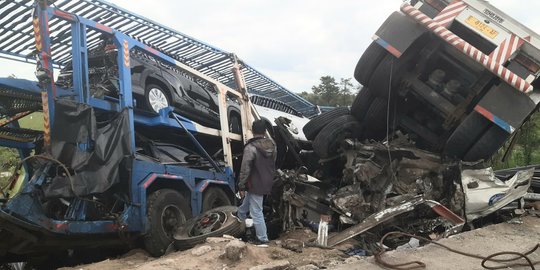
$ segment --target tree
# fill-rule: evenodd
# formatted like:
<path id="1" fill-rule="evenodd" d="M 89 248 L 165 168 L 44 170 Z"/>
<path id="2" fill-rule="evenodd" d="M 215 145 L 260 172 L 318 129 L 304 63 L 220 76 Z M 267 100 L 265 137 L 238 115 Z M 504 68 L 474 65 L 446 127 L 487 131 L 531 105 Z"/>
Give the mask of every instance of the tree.
<path id="1" fill-rule="evenodd" d="M 356 89 L 351 81 L 353 79 L 349 78 L 347 79 L 341 78 L 340 83 L 340 95 L 339 104 L 345 104 L 341 106 L 349 106 L 351 105 L 355 95 L 357 93 L 356 91 L 354 95 L 353 93 L 353 89 Z"/>
<path id="2" fill-rule="evenodd" d="M 0 147 L 0 172 L 13 172 L 14 169 L 17 164 L 18 166 L 19 159 L 19 155 L 16 149 L 12 148 Z M 10 176 L 0 176 L 0 188 L 2 188 L 6 186 L 8 180 L 9 180 Z"/>
<path id="3" fill-rule="evenodd" d="M 517 132 L 514 139 L 513 145 L 510 145 L 511 141 L 508 141 L 501 149 L 498 154 L 492 158 L 492 165 L 497 169 L 511 168 L 521 166 L 523 166 L 540 163 L 540 115 L 535 112 L 531 119 L 525 123 L 523 125 Z M 503 163 L 501 159 L 507 150 L 511 151 Z"/>
<path id="4" fill-rule="evenodd" d="M 338 85 L 333 77 L 329 76 L 324 76 L 320 78 L 320 84 L 312 87 L 313 94 L 317 95 L 320 101 L 325 103 L 330 106 L 337 106 L 339 96 L 341 91 Z"/>
<path id="5" fill-rule="evenodd" d="M 324 106 L 350 106 L 359 88 L 352 83 L 352 79 L 348 78 L 349 79 L 340 78 L 339 84 L 334 77 L 330 76 L 324 76 L 320 78 L 320 83 L 312 87 L 312 92 L 305 92 L 299 93 L 302 97 L 314 104 Z"/>

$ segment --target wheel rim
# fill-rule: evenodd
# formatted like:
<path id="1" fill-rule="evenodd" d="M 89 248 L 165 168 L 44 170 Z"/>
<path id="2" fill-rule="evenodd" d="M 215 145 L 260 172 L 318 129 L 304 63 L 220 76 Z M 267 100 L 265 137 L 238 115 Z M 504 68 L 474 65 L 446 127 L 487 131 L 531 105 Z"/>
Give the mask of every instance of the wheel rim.
<path id="1" fill-rule="evenodd" d="M 290 132 L 296 135 L 300 132 L 299 131 L 298 129 L 293 123 L 289 123 L 287 127 Z"/>
<path id="2" fill-rule="evenodd" d="M 185 215 L 182 212 L 177 206 L 173 205 L 167 205 L 163 210 L 161 216 L 161 222 L 163 231 L 167 236 L 172 238 L 178 227 L 186 221 Z"/>
<path id="3" fill-rule="evenodd" d="M 169 107 L 169 103 L 166 96 L 163 92 L 163 91 L 157 88 L 151 88 L 148 95 L 148 100 L 153 111 L 156 112 L 164 108 Z"/>
<path id="4" fill-rule="evenodd" d="M 221 212 L 212 212 L 206 214 L 198 219 L 197 220 L 190 231 L 189 234 L 190 237 L 198 236 L 208 234 L 221 228 L 224 223 L 225 223 L 227 218 L 225 214 Z"/>

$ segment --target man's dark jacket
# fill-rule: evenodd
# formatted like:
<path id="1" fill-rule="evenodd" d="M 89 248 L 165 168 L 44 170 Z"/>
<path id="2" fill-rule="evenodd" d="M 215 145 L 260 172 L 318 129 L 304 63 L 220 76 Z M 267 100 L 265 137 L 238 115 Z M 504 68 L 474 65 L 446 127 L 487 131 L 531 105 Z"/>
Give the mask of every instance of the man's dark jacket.
<path id="1" fill-rule="evenodd" d="M 238 186 L 240 190 L 246 190 L 250 193 L 261 195 L 265 195 L 271 193 L 275 170 L 275 162 L 277 154 L 277 150 L 274 141 L 268 138 L 260 137 L 255 137 L 245 145 Z"/>

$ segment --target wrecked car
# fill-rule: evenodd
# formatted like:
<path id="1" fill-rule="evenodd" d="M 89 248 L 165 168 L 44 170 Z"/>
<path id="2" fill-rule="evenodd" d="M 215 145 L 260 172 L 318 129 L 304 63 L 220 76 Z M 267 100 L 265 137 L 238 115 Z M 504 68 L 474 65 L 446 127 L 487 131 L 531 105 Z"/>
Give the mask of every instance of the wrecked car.
<path id="1" fill-rule="evenodd" d="M 281 222 L 281 228 L 286 230 L 298 227 L 310 227 L 317 231 L 323 222 L 328 222 L 328 229 L 334 232 L 327 237 L 325 245 L 334 246 L 353 237 L 360 236 L 368 243 L 374 243 L 387 232 L 400 231 L 427 236 L 431 234 L 446 236 L 460 232 L 465 225 L 494 212 L 523 197 L 531 185 L 534 170 L 530 168 L 516 171 L 509 179 L 498 179 L 491 168 L 476 169 L 477 164 L 469 164 L 456 159 L 449 159 L 439 154 L 418 149 L 404 136 L 394 141 L 382 143 L 378 142 L 363 142 L 351 139 L 342 140 L 338 154 L 331 160 L 321 161 L 321 171 L 314 173 L 319 179 L 307 174 L 308 169 L 280 171 L 276 181 L 275 191 L 272 196 L 272 207 L 279 214 L 270 219 L 269 223 Z M 339 163 L 342 169 L 331 177 L 323 172 L 325 166 L 331 163 Z M 405 243 L 408 239 L 390 239 L 387 245 L 393 248 Z"/>
<path id="2" fill-rule="evenodd" d="M 267 125 L 267 130 L 275 134 L 277 126 L 276 121 L 280 116 L 286 118 L 290 121 L 286 126 L 288 131 L 294 140 L 303 142 L 307 142 L 307 139 L 303 132 L 302 128 L 309 122 L 309 118 L 305 117 L 299 112 L 290 106 L 277 100 L 262 96 L 256 95 L 250 95 L 250 100 L 256 109 L 261 119 L 264 120 Z"/>

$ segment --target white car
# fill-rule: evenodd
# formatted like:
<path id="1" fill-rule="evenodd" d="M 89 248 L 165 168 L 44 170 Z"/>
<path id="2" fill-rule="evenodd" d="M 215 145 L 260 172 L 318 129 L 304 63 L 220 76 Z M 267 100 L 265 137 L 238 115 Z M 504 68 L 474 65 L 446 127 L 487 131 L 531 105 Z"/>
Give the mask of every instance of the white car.
<path id="1" fill-rule="evenodd" d="M 279 117 L 284 117 L 292 121 L 288 124 L 288 129 L 291 135 L 296 139 L 300 141 L 307 141 L 307 140 L 302 130 L 303 127 L 310 119 L 304 116 L 293 108 L 283 102 L 266 97 L 256 95 L 252 95 L 250 98 L 258 113 L 262 120 L 265 120 L 269 126 L 275 127 L 276 125 L 275 120 Z"/>

